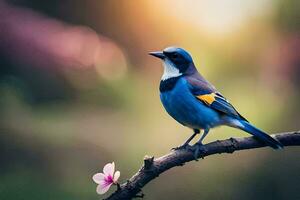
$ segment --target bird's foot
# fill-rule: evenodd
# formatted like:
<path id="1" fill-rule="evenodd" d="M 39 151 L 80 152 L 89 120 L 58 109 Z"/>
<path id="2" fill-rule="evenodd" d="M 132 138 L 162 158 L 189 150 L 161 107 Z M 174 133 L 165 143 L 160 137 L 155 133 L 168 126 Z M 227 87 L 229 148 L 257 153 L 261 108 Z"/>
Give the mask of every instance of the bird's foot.
<path id="1" fill-rule="evenodd" d="M 184 150 L 182 149 L 186 150 L 190 149 L 191 146 L 190 145 L 185 143 L 186 144 L 181 145 L 177 147 L 172 148 L 171 150 L 173 151 L 180 150 Z"/>
<path id="2" fill-rule="evenodd" d="M 194 157 L 197 162 L 200 155 L 202 155 L 201 158 L 204 159 L 204 155 L 206 151 L 206 149 L 205 149 L 203 144 L 201 143 L 203 142 L 198 142 L 192 146 L 192 149 L 194 153 Z"/>

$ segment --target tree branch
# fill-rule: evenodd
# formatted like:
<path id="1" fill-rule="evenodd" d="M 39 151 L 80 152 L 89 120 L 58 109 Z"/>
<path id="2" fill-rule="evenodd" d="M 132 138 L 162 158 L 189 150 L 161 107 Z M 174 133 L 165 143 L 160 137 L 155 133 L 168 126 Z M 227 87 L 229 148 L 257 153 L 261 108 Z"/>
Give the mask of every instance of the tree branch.
<path id="1" fill-rule="evenodd" d="M 122 200 L 135 198 L 140 197 L 141 199 L 144 195 L 140 193 L 142 188 L 149 182 L 157 177 L 162 173 L 173 167 L 178 166 L 182 166 L 187 162 L 195 160 L 194 156 L 194 152 L 191 150 L 180 149 L 171 152 L 161 157 L 154 159 L 154 157 L 145 156 L 144 160 L 144 164 L 135 175 L 134 175 L 125 183 L 121 185 L 119 189 L 107 198 L 107 200 Z M 224 153 L 232 153 L 239 150 L 251 149 L 265 147 L 266 145 L 257 140 L 253 137 L 246 137 L 244 138 L 232 138 L 224 140 L 220 140 L 212 142 L 202 146 L 200 154 L 199 153 L 199 158 L 203 158 L 210 155 Z M 278 140 L 285 146 L 300 146 L 300 131 L 295 132 L 282 133 L 274 135 L 273 136 Z"/>

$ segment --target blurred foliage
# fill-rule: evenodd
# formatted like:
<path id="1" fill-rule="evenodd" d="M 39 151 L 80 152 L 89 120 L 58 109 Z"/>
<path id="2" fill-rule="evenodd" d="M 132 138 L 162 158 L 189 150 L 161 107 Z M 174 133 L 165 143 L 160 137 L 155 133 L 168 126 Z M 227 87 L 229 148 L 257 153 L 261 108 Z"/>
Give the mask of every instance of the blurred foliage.
<path id="1" fill-rule="evenodd" d="M 158 91 L 161 64 L 147 55 L 149 51 L 162 49 L 170 45 L 182 46 L 191 52 L 200 72 L 216 86 L 236 107 L 250 121 L 270 133 L 300 129 L 299 104 L 300 100 L 299 85 L 300 69 L 299 2 L 295 0 L 281 1 L 240 1 L 234 0 L 226 1 L 124 1 L 69 0 L 59 1 L 12 0 L 0 2 L 0 134 L 0 199 L 98 199 L 91 177 L 95 173 L 101 171 L 104 164 L 115 160 L 117 169 L 121 171 L 121 180 L 126 181 L 139 167 L 145 154 L 160 156 L 184 141 L 191 131 L 177 123 L 166 114 L 159 100 Z M 297 157 L 300 148 L 292 147 L 279 152 L 267 148 L 228 155 L 218 155 L 167 172 L 143 189 L 147 199 L 279 199 L 299 199 L 300 161 Z M 247 136 L 242 132 L 224 126 L 213 130 L 205 142 L 236 136 Z"/>

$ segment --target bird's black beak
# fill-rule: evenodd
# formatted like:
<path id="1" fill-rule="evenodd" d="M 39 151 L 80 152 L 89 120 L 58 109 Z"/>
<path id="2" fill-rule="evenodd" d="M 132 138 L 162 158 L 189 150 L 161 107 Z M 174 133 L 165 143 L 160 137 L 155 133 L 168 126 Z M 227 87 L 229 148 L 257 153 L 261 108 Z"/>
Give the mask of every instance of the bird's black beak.
<path id="1" fill-rule="evenodd" d="M 165 56 L 163 52 L 159 51 L 155 52 L 151 52 L 148 54 L 158 58 L 163 59 L 165 58 Z"/>

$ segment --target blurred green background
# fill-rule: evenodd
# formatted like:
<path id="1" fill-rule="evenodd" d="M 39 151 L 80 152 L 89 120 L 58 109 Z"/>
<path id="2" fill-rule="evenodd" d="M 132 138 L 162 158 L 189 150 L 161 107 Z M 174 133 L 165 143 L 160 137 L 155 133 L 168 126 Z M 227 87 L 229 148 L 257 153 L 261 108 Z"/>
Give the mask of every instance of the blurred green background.
<path id="1" fill-rule="evenodd" d="M 167 153 L 171 148 L 179 145 L 191 134 L 191 130 L 184 128 L 167 115 L 159 100 L 158 89 L 162 68 L 159 61 L 147 55 L 148 51 L 159 50 L 172 45 L 180 46 L 190 51 L 200 72 L 222 92 L 247 119 L 269 133 L 298 130 L 300 122 L 300 0 L 248 0 L 176 1 L 90 0 L 13 0 L 0 2 L 0 177 L 0 199 L 63 200 L 100 199 L 95 191 L 96 185 L 91 179 L 93 174 L 101 171 L 106 163 L 114 161 L 121 174 L 120 181 L 125 181 L 135 173 L 142 164 L 142 159 L 146 154 L 157 156 Z M 230 155 L 217 155 L 170 170 L 144 187 L 145 199 L 175 200 L 180 199 L 261 199 L 265 200 L 300 199 L 300 148 L 289 147 L 276 153 L 270 148 L 240 152 Z M 232 137 L 248 136 L 247 134 L 230 128 L 220 127 L 211 131 L 205 142 Z"/>

